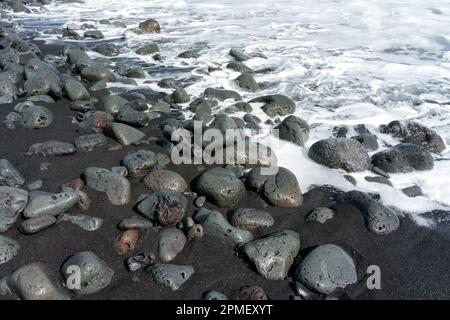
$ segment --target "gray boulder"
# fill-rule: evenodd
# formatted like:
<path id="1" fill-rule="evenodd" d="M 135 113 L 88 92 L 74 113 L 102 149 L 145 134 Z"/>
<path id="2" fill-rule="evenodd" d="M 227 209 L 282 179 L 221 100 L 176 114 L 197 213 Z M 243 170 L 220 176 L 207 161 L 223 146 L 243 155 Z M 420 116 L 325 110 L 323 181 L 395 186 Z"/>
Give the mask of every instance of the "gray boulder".
<path id="1" fill-rule="evenodd" d="M 434 160 L 431 154 L 424 148 L 415 144 L 403 143 L 384 151 L 382 151 L 372 156 L 372 161 L 373 165 L 389 173 L 395 173 L 410 172 L 416 170 L 431 170 L 434 166 Z"/>
<path id="2" fill-rule="evenodd" d="M 152 19 L 148 19 L 140 23 L 139 24 L 139 29 L 143 31 L 141 32 L 148 33 L 160 33 L 160 25 L 157 20 Z"/>
<path id="3" fill-rule="evenodd" d="M 149 43 L 136 49 L 136 54 L 141 55 L 150 55 L 159 52 L 159 48 L 157 44 L 153 43 Z"/>
<path id="4" fill-rule="evenodd" d="M 168 288 L 174 291 L 178 290 L 195 272 L 193 267 L 189 265 L 178 265 L 162 263 L 155 263 L 147 268 L 146 271 L 150 273 L 155 283 L 162 287 Z"/>
<path id="5" fill-rule="evenodd" d="M 258 272 L 265 278 L 272 280 L 282 280 L 286 277 L 291 266 L 300 249 L 300 242 L 299 235 L 295 232 L 288 230 L 271 234 L 263 238 L 255 240 L 244 245 L 243 251 L 255 266 Z"/>
<path id="6" fill-rule="evenodd" d="M 306 218 L 306 221 L 309 222 L 315 221 L 319 223 L 324 223 L 334 217 L 334 211 L 331 209 L 324 207 L 319 207 L 310 212 Z"/>
<path id="7" fill-rule="evenodd" d="M 36 143 L 30 146 L 28 150 L 25 154 L 26 156 L 37 155 L 45 157 L 60 156 L 68 155 L 76 153 L 76 148 L 72 143 L 68 143 L 55 140 L 50 140 L 45 142 L 40 143 Z"/>
<path id="8" fill-rule="evenodd" d="M 187 183 L 181 175 L 176 172 L 168 170 L 163 169 L 159 169 L 149 173 L 143 180 L 144 185 L 153 192 L 157 192 L 165 189 L 169 189 L 178 192 L 184 192 L 187 187 Z"/>
<path id="9" fill-rule="evenodd" d="M 255 80 L 251 75 L 247 73 L 243 73 L 235 80 L 238 85 L 243 89 L 250 92 L 256 92 L 259 88 L 259 86 Z"/>
<path id="10" fill-rule="evenodd" d="M 328 295 L 333 292 L 338 288 L 344 288 L 348 285 L 353 284 L 357 282 L 357 275 L 355 265 L 353 259 L 341 248 L 332 244 L 326 244 L 315 248 L 303 259 L 295 272 L 294 279 L 301 282 L 309 288 L 319 293 Z"/>
<path id="11" fill-rule="evenodd" d="M 92 82 L 102 80 L 106 82 L 112 82 L 116 80 L 116 76 L 111 71 L 106 68 L 102 66 L 95 66 L 91 65 L 93 66 L 88 66 L 83 68 L 81 71 L 81 77 L 85 79 Z"/>
<path id="12" fill-rule="evenodd" d="M 45 216 L 55 216 L 60 214 L 68 210 L 78 203 L 79 199 L 79 194 L 75 192 L 68 192 L 70 191 L 53 194 L 46 194 L 40 195 L 30 200 L 26 208 L 24 209 L 23 214 L 26 218 L 31 218 Z"/>
<path id="13" fill-rule="evenodd" d="M 15 111 L 19 112 L 21 116 L 21 125 L 26 128 L 33 129 L 44 128 L 50 126 L 54 119 L 54 117 L 51 111 L 44 107 L 35 105 L 31 102 L 25 102 L 15 106 Z"/>
<path id="14" fill-rule="evenodd" d="M 198 178 L 195 187 L 198 194 L 205 196 L 211 202 L 220 207 L 233 207 L 242 199 L 245 194 L 245 189 L 243 183 L 236 177 L 232 171 L 222 168 L 214 168 L 207 171 Z"/>
<path id="15" fill-rule="evenodd" d="M 309 151 L 309 157 L 316 162 L 330 168 L 339 169 L 343 169 L 349 172 L 363 171 L 369 169 L 370 165 L 370 159 L 368 153 L 360 143 L 354 139 L 340 138 L 332 138 L 318 141 L 312 145 Z"/>
<path id="16" fill-rule="evenodd" d="M 303 146 L 309 138 L 309 134 L 310 130 L 308 123 L 301 119 L 292 115 L 285 118 L 275 129 L 278 129 L 279 138 L 283 140 L 289 141 L 298 145 Z"/>

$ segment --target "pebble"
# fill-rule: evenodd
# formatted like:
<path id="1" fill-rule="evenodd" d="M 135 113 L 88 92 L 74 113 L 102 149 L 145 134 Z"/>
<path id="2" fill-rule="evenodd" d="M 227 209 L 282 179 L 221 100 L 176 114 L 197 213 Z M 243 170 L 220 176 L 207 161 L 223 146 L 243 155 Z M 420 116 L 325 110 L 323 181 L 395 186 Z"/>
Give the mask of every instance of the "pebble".
<path id="1" fill-rule="evenodd" d="M 183 232 L 176 228 L 168 228 L 162 229 L 159 233 L 159 237 L 158 252 L 160 260 L 164 262 L 169 262 L 175 259 L 179 252 L 181 252 L 185 245 L 186 245 L 187 239 Z"/>
<path id="2" fill-rule="evenodd" d="M 66 221 L 74 224 L 77 225 L 84 230 L 87 231 L 91 232 L 100 229 L 104 222 L 104 220 L 100 218 L 81 214 L 74 214 L 64 213 L 58 217 L 58 222 Z"/>
<path id="3" fill-rule="evenodd" d="M 174 291 L 178 290 L 194 273 L 194 268 L 190 265 L 178 265 L 163 263 L 155 263 L 147 268 L 146 271 L 150 273 L 153 279 L 159 286 L 168 288 Z"/>
<path id="4" fill-rule="evenodd" d="M 2 235 L 0 235 L 0 265 L 5 263 L 12 259 L 13 257 L 17 255 L 19 250 L 20 250 L 20 245 L 14 240 Z"/>
<path id="5" fill-rule="evenodd" d="M 230 245 L 233 247 L 240 244 L 244 244 L 248 242 L 253 240 L 253 235 L 250 231 L 237 228 L 231 225 L 226 218 L 220 212 L 214 211 L 209 211 L 204 220 L 201 224 L 202 224 L 205 235 L 211 236 L 226 244 Z M 197 220 L 202 218 L 195 216 L 196 221 L 201 222 Z"/>
<path id="6" fill-rule="evenodd" d="M 77 203 L 79 199 L 79 195 L 75 192 L 62 192 L 60 193 L 39 195 L 30 200 L 27 206 L 23 212 L 24 217 L 29 218 L 33 218 L 43 216 L 55 216 L 60 214 L 68 210 L 73 207 Z"/>
<path id="7" fill-rule="evenodd" d="M 155 153 L 149 150 L 138 150 L 127 155 L 122 159 L 121 164 L 127 168 L 129 173 L 133 177 L 142 177 L 151 171 L 158 167 L 158 161 L 157 157 Z"/>
<path id="8" fill-rule="evenodd" d="M 195 199 L 195 205 L 200 208 L 204 205 L 206 201 L 206 197 L 202 196 L 200 196 Z"/>
<path id="9" fill-rule="evenodd" d="M 295 175 L 289 170 L 285 168 L 280 167 L 275 175 L 269 176 L 264 185 L 263 192 L 264 197 L 272 206 L 281 207 L 288 207 L 286 208 L 299 207 L 303 202 L 303 197 L 300 188 L 299 184 Z"/>
<path id="10" fill-rule="evenodd" d="M 195 238 L 202 238 L 204 234 L 203 227 L 201 224 L 195 224 L 187 230 L 187 238 L 189 241 Z"/>
<path id="11" fill-rule="evenodd" d="M 139 24 L 139 29 L 143 31 L 141 32 L 148 33 L 160 33 L 160 25 L 157 20 L 152 19 L 148 19 L 140 23 Z"/>
<path id="12" fill-rule="evenodd" d="M 72 143 L 68 143 L 55 140 L 51 140 L 44 142 L 40 143 L 36 143 L 30 146 L 28 150 L 25 154 L 26 156 L 37 155 L 45 157 L 58 156 L 70 155 L 76 153 L 76 148 Z"/>
<path id="13" fill-rule="evenodd" d="M 43 180 L 37 180 L 31 183 L 27 184 L 26 188 L 31 191 L 34 190 L 38 190 L 42 188 L 43 186 Z"/>
<path id="14" fill-rule="evenodd" d="M 66 282 L 72 273 L 69 267 L 74 266 L 79 266 L 81 273 L 81 282 L 80 280 L 81 288 L 72 290 L 77 294 L 82 295 L 87 295 L 95 293 L 107 287 L 111 282 L 115 272 L 100 258 L 95 253 L 88 251 L 84 251 L 71 256 L 62 266 L 61 271 Z"/>
<path id="15" fill-rule="evenodd" d="M 136 229 L 130 229 L 121 233 L 114 245 L 115 250 L 117 254 L 122 255 L 124 255 L 135 250 L 136 246 L 139 236 L 138 230 Z"/>
<path id="16" fill-rule="evenodd" d="M 33 129 L 45 128 L 50 126 L 53 122 L 54 118 L 53 113 L 48 109 L 42 106 L 38 106 L 33 104 L 33 103 L 28 101 L 20 104 L 15 107 L 15 110 L 19 112 L 21 116 L 21 124 L 24 128 Z"/>
<path id="17" fill-rule="evenodd" d="M 331 209 L 324 207 L 320 207 L 315 209 L 310 213 L 308 215 L 306 218 L 306 221 L 309 222 L 315 221 L 319 223 L 324 223 L 329 220 L 333 218 L 334 218 L 334 211 Z"/>
<path id="18" fill-rule="evenodd" d="M 146 218 L 143 217 L 139 215 L 135 215 L 131 217 L 123 220 L 119 223 L 118 228 L 121 230 L 131 230 L 129 229 L 147 230 L 152 229 L 154 226 L 152 222 Z"/>
<path id="19" fill-rule="evenodd" d="M 85 101 L 90 99 L 90 95 L 89 93 L 83 84 L 73 79 L 68 79 L 65 84 L 65 91 L 68 97 L 71 101 Z"/>
<path id="20" fill-rule="evenodd" d="M 296 109 L 296 105 L 294 101 L 287 97 L 279 94 L 269 95 L 256 98 L 249 101 L 249 103 L 264 103 L 262 109 L 268 116 L 272 117 L 281 116 L 285 116 L 294 113 Z"/>
<path id="21" fill-rule="evenodd" d="M 35 262 L 18 269 L 11 274 L 0 280 L 0 295 L 10 295 L 22 300 L 69 300 L 70 296 L 66 290 L 57 282 L 54 280 L 55 278 L 44 264 L 39 262 Z"/>
<path id="22" fill-rule="evenodd" d="M 176 172 L 168 170 L 162 169 L 151 171 L 143 180 L 144 185 L 153 192 L 157 192 L 165 189 L 169 189 L 178 192 L 184 192 L 187 188 L 187 183 L 181 175 Z"/>
<path id="23" fill-rule="evenodd" d="M 265 278 L 272 280 L 281 280 L 286 277 L 291 266 L 300 249 L 300 241 L 299 236 L 296 232 L 287 230 L 271 234 L 263 238 L 252 241 L 244 245 L 243 251 L 255 266 L 258 272 Z"/>
<path id="24" fill-rule="evenodd" d="M 138 204 L 137 209 L 143 215 L 151 220 L 159 222 L 162 226 L 170 225 L 174 225 L 183 220 L 188 206 L 188 201 L 183 194 L 170 190 L 164 190 L 162 191 L 156 192 L 146 198 Z"/>
<path id="25" fill-rule="evenodd" d="M 102 192 L 106 192 L 108 198 L 111 203 L 115 205 L 122 205 L 126 204 L 130 201 L 131 191 L 131 186 L 129 181 L 123 176 L 106 169 L 102 168 L 92 167 L 88 167 L 84 172 L 85 181 L 87 186 L 95 190 Z"/>
<path id="26" fill-rule="evenodd" d="M 56 223 L 57 219 L 53 216 L 39 216 L 39 217 L 28 219 L 24 221 L 23 222 L 19 227 L 19 231 L 25 234 L 32 234 L 37 233 L 42 230 L 47 228 Z"/>
<path id="27" fill-rule="evenodd" d="M 250 208 L 239 208 L 232 213 L 230 219 L 230 223 L 234 226 L 241 229 L 250 230 L 250 231 L 255 230 L 259 228 L 265 228 L 270 227 L 274 225 L 274 220 L 270 213 L 262 210 Z"/>
<path id="28" fill-rule="evenodd" d="M 309 288 L 319 293 L 328 295 L 333 292 L 338 288 L 344 288 L 348 285 L 353 284 L 357 282 L 357 275 L 355 265 L 353 260 L 341 247 L 331 244 L 325 244 L 317 247 L 310 252 L 300 263 L 294 275 L 294 279 L 302 283 Z"/>
<path id="29" fill-rule="evenodd" d="M 21 173 L 6 159 L 0 159 L 0 185 L 5 185 L 13 187 L 16 186 L 23 186 L 25 183 L 25 179 Z"/>
<path id="30" fill-rule="evenodd" d="M 238 299 L 236 300 L 250 300 L 254 301 L 263 300 L 269 300 L 269 299 L 266 293 L 262 287 L 256 286 L 248 286 L 241 288 L 241 289 L 238 295 Z"/>

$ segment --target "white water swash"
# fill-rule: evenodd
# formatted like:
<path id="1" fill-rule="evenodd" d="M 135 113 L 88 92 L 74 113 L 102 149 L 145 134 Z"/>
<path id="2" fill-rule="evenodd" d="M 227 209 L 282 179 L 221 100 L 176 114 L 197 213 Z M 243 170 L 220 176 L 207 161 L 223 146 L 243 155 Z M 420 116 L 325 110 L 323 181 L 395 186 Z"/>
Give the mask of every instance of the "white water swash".
<path id="1" fill-rule="evenodd" d="M 317 164 L 308 158 L 307 149 L 318 140 L 330 137 L 335 126 L 347 126 L 351 137 L 354 125 L 363 124 L 382 141 L 392 144 L 400 143 L 393 138 L 380 133 L 379 126 L 394 120 L 412 120 L 434 129 L 450 145 L 450 1 L 436 0 L 384 0 L 380 1 L 360 0 L 268 0 L 252 3 L 235 0 L 148 1 L 142 0 L 85 0 L 85 3 L 51 4 L 31 14 L 15 14 L 15 20 L 21 21 L 23 30 L 40 32 L 39 38 L 49 41 L 60 41 L 57 35 L 42 34 L 45 29 L 62 27 L 70 23 L 91 24 L 104 33 L 106 40 L 116 40 L 127 48 L 114 60 L 135 59 L 145 63 L 149 84 L 139 83 L 155 90 L 164 91 L 155 84 L 163 77 L 184 78 L 197 76 L 196 81 L 185 90 L 193 97 L 199 96 L 208 87 L 222 87 L 240 92 L 245 101 L 257 96 L 277 93 L 286 95 L 297 103 L 296 115 L 307 121 L 312 128 L 305 149 L 286 142 L 275 144 L 279 165 L 289 168 L 296 174 L 303 192 L 307 191 L 314 185 L 333 185 L 345 190 L 356 188 L 343 177 L 344 172 L 330 169 Z M 357 190 L 380 193 L 382 203 L 412 213 L 420 213 L 436 209 L 450 210 L 450 161 L 435 161 L 434 170 L 390 175 L 393 187 L 366 181 L 363 177 L 374 174 L 366 172 L 352 174 L 357 180 Z M 221 71 L 207 73 L 208 65 L 225 64 L 230 60 L 228 53 L 230 48 L 238 48 L 250 53 L 263 53 L 268 59 L 255 58 L 245 63 L 254 70 L 272 68 L 270 72 L 258 73 L 254 76 L 262 89 L 255 93 L 244 93 L 233 81 L 239 74 L 223 67 Z M 156 63 L 151 57 L 137 56 L 131 49 L 150 41 L 158 42 L 164 60 Z M 148 17 L 159 21 L 162 27 L 161 34 L 138 35 L 129 30 Z M 408 198 L 400 189 L 413 185 L 421 186 L 424 197 Z M 197 59 L 178 59 L 177 54 L 190 49 L 198 49 L 202 55 Z M 127 28 L 98 24 L 101 19 L 124 22 Z M 253 113 L 264 121 L 269 118 L 255 105 Z M 450 158 L 450 147 L 440 155 L 434 158 Z M 263 125 L 263 136 L 268 136 L 272 127 Z M 219 105 L 223 109 L 234 102 L 224 102 Z M 418 222 L 428 222 L 413 214 Z"/>

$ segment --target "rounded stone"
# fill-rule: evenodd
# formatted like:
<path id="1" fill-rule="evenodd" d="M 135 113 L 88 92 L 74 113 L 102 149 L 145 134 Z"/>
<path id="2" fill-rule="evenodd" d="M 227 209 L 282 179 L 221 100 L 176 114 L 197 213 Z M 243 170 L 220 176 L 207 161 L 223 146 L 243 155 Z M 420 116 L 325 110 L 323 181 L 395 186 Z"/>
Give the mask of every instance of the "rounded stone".
<path id="1" fill-rule="evenodd" d="M 240 87 L 245 90 L 251 92 L 256 92 L 259 88 L 258 84 L 257 83 L 253 77 L 249 74 L 247 73 L 243 73 L 235 80 L 239 86 Z"/>
<path id="2" fill-rule="evenodd" d="M 67 260 L 62 266 L 61 271 L 63 276 L 66 281 L 71 277 L 73 268 L 79 267 L 81 279 L 80 278 L 81 288 L 72 290 L 77 294 L 82 295 L 87 295 L 95 293 L 107 287 L 111 282 L 115 272 L 101 259 L 94 253 L 89 251 L 85 251 L 74 255 Z"/>
<path id="3" fill-rule="evenodd" d="M 53 216 L 40 216 L 38 217 L 29 219 L 24 221 L 19 228 L 20 231 L 25 234 L 33 234 L 45 229 L 56 223 L 57 219 Z"/>
<path id="4" fill-rule="evenodd" d="M 175 259 L 179 252 L 181 252 L 185 245 L 187 241 L 186 237 L 182 231 L 176 228 L 168 228 L 162 229 L 159 233 L 159 239 L 158 250 L 159 258 L 164 262 L 169 262 Z"/>
<path id="5" fill-rule="evenodd" d="M 260 228 L 265 228 L 270 227 L 274 225 L 274 220 L 270 213 L 262 210 L 250 208 L 239 208 L 232 213 L 230 219 L 231 224 L 236 227 L 241 229 L 250 230 L 254 230 Z"/>
<path id="6" fill-rule="evenodd" d="M 310 129 L 308 123 L 301 119 L 292 115 L 285 118 L 275 129 L 278 129 L 279 138 L 293 143 L 302 146 L 305 144 L 309 137 Z"/>
<path id="7" fill-rule="evenodd" d="M 148 19 L 144 21 L 139 23 L 139 29 L 143 31 L 141 32 L 148 33 L 160 33 L 161 29 L 160 30 L 160 25 L 157 20 L 152 19 Z"/>
<path id="8" fill-rule="evenodd" d="M 232 171 L 222 168 L 214 168 L 207 171 L 199 177 L 196 183 L 196 190 L 198 194 L 206 196 L 207 199 L 219 207 L 233 207 L 242 199 L 245 193 L 245 189 L 243 183 L 236 177 Z"/>
<path id="9" fill-rule="evenodd" d="M 186 190 L 187 184 L 185 180 L 181 175 L 176 172 L 168 170 L 161 169 L 150 172 L 143 180 L 144 185 L 148 188 L 153 192 L 160 191 L 164 189 L 169 189 L 178 192 L 182 192 Z"/>
<path id="10" fill-rule="evenodd" d="M 163 263 L 155 263 L 149 267 L 145 270 L 151 274 L 153 279 L 159 286 L 168 288 L 174 291 L 178 290 L 195 272 L 193 267 L 189 265 L 178 265 Z"/>
<path id="11" fill-rule="evenodd" d="M 17 255 L 19 250 L 20 250 L 20 245 L 14 240 L 2 235 L 0 235 L 0 265 L 5 263 L 12 259 L 13 257 Z"/>
<path id="12" fill-rule="evenodd" d="M 300 206 L 303 202 L 303 197 L 296 176 L 289 170 L 285 168 L 280 167 L 275 175 L 270 176 L 267 180 L 264 185 L 263 192 L 264 197 L 268 202 L 270 204 L 277 207 L 296 207 Z"/>
<path id="13" fill-rule="evenodd" d="M 274 95 L 269 95 L 256 98 L 249 101 L 249 103 L 264 103 L 262 109 L 267 115 L 271 117 L 282 116 L 288 115 L 294 113 L 296 109 L 296 105 L 294 101 L 283 95 L 278 94 Z"/>
<path id="14" fill-rule="evenodd" d="M 333 218 L 334 218 L 334 211 L 331 209 L 324 207 L 320 207 L 315 209 L 310 213 L 309 213 L 305 220 L 308 222 L 315 221 L 320 223 L 324 223 L 329 220 Z"/>
<path id="15" fill-rule="evenodd" d="M 355 265 L 353 259 L 341 248 L 332 244 L 326 244 L 315 248 L 303 259 L 295 272 L 294 278 L 316 292 L 328 295 L 333 292 L 338 288 L 344 288 L 348 285 L 353 284 L 357 282 L 357 275 Z"/>
<path id="16" fill-rule="evenodd" d="M 112 82 L 116 80 L 116 76 L 109 70 L 104 67 L 100 66 L 87 66 L 81 70 L 81 75 L 83 78 L 92 82 L 102 80 L 106 82 Z"/>
<path id="17" fill-rule="evenodd" d="M 62 193 L 49 194 L 45 194 L 39 195 L 31 199 L 24 211 L 23 214 L 26 218 L 32 218 L 44 216 L 55 216 L 68 210 L 78 203 L 79 197 L 78 193 L 74 192 L 60 192 Z"/>
<path id="18" fill-rule="evenodd" d="M 89 93 L 83 84 L 75 80 L 71 79 L 70 79 L 66 81 L 65 86 L 65 91 L 68 97 L 71 101 L 85 101 L 90 99 L 90 95 Z"/>
<path id="19" fill-rule="evenodd" d="M 309 157 L 313 160 L 318 163 L 334 169 L 343 169 L 349 172 L 363 171 L 369 169 L 370 165 L 370 158 L 367 152 L 359 142 L 353 139 L 341 138 L 331 138 L 318 141 L 311 146 L 309 152 Z"/>

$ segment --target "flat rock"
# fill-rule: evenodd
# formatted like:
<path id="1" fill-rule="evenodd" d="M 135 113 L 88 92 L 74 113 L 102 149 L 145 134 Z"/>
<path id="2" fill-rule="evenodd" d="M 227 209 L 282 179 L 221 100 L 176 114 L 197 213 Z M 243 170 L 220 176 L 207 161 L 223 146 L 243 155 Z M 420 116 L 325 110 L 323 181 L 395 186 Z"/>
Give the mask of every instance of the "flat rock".
<path id="1" fill-rule="evenodd" d="M 256 267 L 257 271 L 265 278 L 272 280 L 281 280 L 286 277 L 291 266 L 300 249 L 300 244 L 299 235 L 295 232 L 288 230 L 271 234 L 263 238 L 252 241 L 244 245 L 243 251 Z"/>
<path id="2" fill-rule="evenodd" d="M 116 77 L 113 72 L 112 72 L 106 68 L 101 66 L 87 66 L 81 70 L 81 77 L 85 79 L 92 82 L 102 80 L 106 82 L 112 82 L 116 80 Z"/>
<path id="3" fill-rule="evenodd" d="M 25 234 L 33 234 L 45 229 L 56 223 L 57 219 L 53 216 L 40 216 L 38 217 L 25 220 L 19 227 L 20 232 L 24 233 Z"/>
<path id="4" fill-rule="evenodd" d="M 100 218 L 81 214 L 74 214 L 64 213 L 58 218 L 58 222 L 66 221 L 74 224 L 86 231 L 92 232 L 97 230 L 100 229 L 104 222 L 104 220 Z"/>
<path id="5" fill-rule="evenodd" d="M 249 230 L 254 230 L 260 228 L 265 228 L 273 226 L 275 222 L 271 214 L 265 211 L 257 209 L 249 208 L 240 208 L 232 212 L 230 219 L 230 223 L 235 227 L 242 229 Z"/>
<path id="6" fill-rule="evenodd" d="M 95 293 L 107 287 L 111 282 L 115 272 L 100 258 L 94 253 L 89 251 L 85 251 L 74 255 L 67 260 L 63 265 L 61 269 L 62 275 L 67 280 L 72 274 L 71 267 L 76 266 L 79 268 L 81 277 L 81 285 L 80 289 L 72 289 L 76 294 L 83 295 L 87 295 Z"/>
<path id="7" fill-rule="evenodd" d="M 206 97 L 215 98 L 221 101 L 224 101 L 229 99 L 237 101 L 242 101 L 242 97 L 237 92 L 230 90 L 219 89 L 211 88 L 207 88 L 204 92 L 204 96 Z"/>
<path id="8" fill-rule="evenodd" d="M 76 153 L 76 147 L 71 143 L 64 142 L 56 140 L 50 140 L 48 141 L 31 145 L 26 153 L 27 156 L 33 155 L 37 155 L 45 157 L 59 156 L 70 155 Z"/>
<path id="9" fill-rule="evenodd" d="M 24 211 L 23 214 L 26 218 L 32 218 L 44 216 L 55 216 L 60 214 L 68 210 L 78 203 L 79 199 L 78 193 L 74 192 L 60 192 L 62 193 L 49 194 L 45 194 L 39 195 L 31 199 Z"/>
<path id="10" fill-rule="evenodd" d="M 128 203 L 130 199 L 131 193 L 131 187 L 130 183 L 124 176 L 106 169 L 94 167 L 90 167 L 84 170 L 84 175 L 87 186 L 95 190 L 102 192 L 106 192 L 108 198 L 111 203 L 115 205 L 123 205 Z"/>
<path id="11" fill-rule="evenodd" d="M 121 164 L 127 168 L 129 173 L 133 177 L 142 177 L 154 169 L 158 168 L 158 159 L 155 153 L 149 150 L 138 150 L 127 155 L 122 159 Z"/>
<path id="12" fill-rule="evenodd" d="M 333 292 L 338 288 L 344 288 L 348 285 L 353 284 L 357 282 L 357 275 L 355 265 L 353 259 L 341 248 L 332 244 L 326 244 L 315 248 L 303 259 L 295 272 L 294 278 L 316 292 L 324 294 L 329 294 Z"/>
<path id="13" fill-rule="evenodd" d="M 11 274 L 0 280 L 0 295 L 9 295 L 22 300 L 69 300 L 70 296 L 67 292 L 50 272 L 48 268 L 43 263 L 36 262 L 22 267 L 18 269 Z"/>
<path id="14" fill-rule="evenodd" d="M 147 268 L 146 271 L 150 273 L 153 279 L 159 286 L 168 288 L 174 291 L 178 290 L 195 272 L 193 267 L 189 265 L 178 265 L 163 263 L 155 263 Z"/>
<path id="15" fill-rule="evenodd" d="M 100 133 L 95 133 L 97 134 L 92 134 L 84 135 L 77 137 L 75 141 L 75 145 L 78 151 L 81 152 L 92 152 L 95 147 L 104 145 L 108 142 L 106 136 Z"/>
<path id="16" fill-rule="evenodd" d="M 155 225 L 148 219 L 139 215 L 134 215 L 133 217 L 127 218 L 123 220 L 119 223 L 118 228 L 121 230 L 131 230 L 129 229 L 147 230 L 152 229 Z"/>

